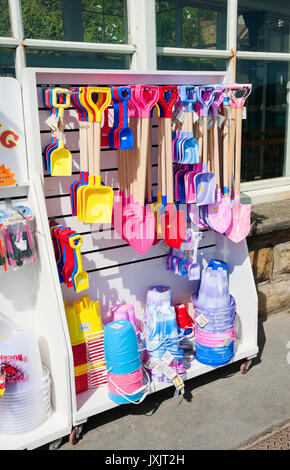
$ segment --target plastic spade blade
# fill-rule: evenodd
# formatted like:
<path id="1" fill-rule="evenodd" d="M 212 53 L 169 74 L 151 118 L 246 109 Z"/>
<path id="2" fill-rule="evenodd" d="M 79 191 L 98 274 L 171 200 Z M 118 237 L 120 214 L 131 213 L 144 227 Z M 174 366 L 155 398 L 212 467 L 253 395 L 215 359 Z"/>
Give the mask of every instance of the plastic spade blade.
<path id="1" fill-rule="evenodd" d="M 236 243 L 238 243 L 247 237 L 250 231 L 251 223 L 250 217 L 251 213 L 251 205 L 247 204 L 240 204 L 240 194 L 235 194 L 235 198 L 232 206 L 232 220 L 230 225 L 226 233 L 229 239 Z"/>
<path id="2" fill-rule="evenodd" d="M 207 165 L 203 167 L 203 172 L 197 174 L 194 178 L 195 189 L 196 199 L 196 204 L 199 205 L 214 204 L 215 200 L 215 196 L 216 182 L 215 174 L 212 172 L 207 172 L 207 166 Z"/>

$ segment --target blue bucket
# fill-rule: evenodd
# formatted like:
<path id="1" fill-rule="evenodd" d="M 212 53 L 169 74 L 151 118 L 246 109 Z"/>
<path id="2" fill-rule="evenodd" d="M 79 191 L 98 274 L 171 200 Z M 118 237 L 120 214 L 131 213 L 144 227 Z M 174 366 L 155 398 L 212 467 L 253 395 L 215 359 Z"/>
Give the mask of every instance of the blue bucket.
<path id="1" fill-rule="evenodd" d="M 108 392 L 108 395 L 110 399 L 114 402 L 118 404 L 130 404 L 130 403 L 139 401 L 143 397 L 143 393 L 145 392 L 140 392 L 134 395 L 126 395 L 122 396 L 117 394 L 111 393 L 113 392 Z"/>
<path id="2" fill-rule="evenodd" d="M 141 367 L 141 360 L 135 328 L 131 322 L 127 320 L 117 320 L 119 321 L 114 321 L 107 324 L 104 329 L 104 345 L 105 359 L 107 367 L 107 370 L 114 374 L 119 375 L 128 374 L 137 370 Z"/>

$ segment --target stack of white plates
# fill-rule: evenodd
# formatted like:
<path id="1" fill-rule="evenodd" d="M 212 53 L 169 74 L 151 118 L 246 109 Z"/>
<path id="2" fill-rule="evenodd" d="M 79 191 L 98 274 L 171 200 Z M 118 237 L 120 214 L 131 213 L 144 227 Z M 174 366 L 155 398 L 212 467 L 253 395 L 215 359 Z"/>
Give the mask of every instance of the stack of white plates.
<path id="1" fill-rule="evenodd" d="M 8 384 L 3 396 L 0 399 L 0 433 L 5 434 L 16 434 L 30 431 L 44 423 L 51 416 L 51 381 L 47 368 L 43 366 L 43 377 L 39 385 L 18 393 L 11 392 L 11 385 Z"/>

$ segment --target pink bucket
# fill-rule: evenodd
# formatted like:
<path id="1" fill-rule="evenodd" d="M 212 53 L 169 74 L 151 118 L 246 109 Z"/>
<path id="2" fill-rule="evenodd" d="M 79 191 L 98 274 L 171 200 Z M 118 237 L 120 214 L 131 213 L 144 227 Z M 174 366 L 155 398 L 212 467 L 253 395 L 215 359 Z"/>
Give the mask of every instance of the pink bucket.
<path id="1" fill-rule="evenodd" d="M 225 341 L 230 339 L 234 342 L 235 336 L 235 331 L 236 330 L 232 329 L 225 333 L 219 333 L 217 334 L 202 332 L 198 329 L 197 328 L 195 338 L 197 343 L 198 343 L 204 346 L 217 347 L 222 347 L 225 345 Z"/>
<path id="2" fill-rule="evenodd" d="M 122 394 L 126 395 L 130 395 L 135 394 L 137 390 L 144 386 L 143 373 L 141 366 L 138 370 L 129 374 L 124 374 L 120 375 L 112 374 L 109 372 L 107 373 L 108 379 L 108 385 L 109 391 L 115 394 L 119 395 L 121 390 Z"/>

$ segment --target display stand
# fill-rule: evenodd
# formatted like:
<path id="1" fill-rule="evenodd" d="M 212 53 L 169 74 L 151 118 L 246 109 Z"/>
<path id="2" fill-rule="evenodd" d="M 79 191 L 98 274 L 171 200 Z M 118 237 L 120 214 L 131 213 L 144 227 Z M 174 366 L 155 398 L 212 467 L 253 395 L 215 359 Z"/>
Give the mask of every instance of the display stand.
<path id="1" fill-rule="evenodd" d="M 42 362 L 48 369 L 52 381 L 51 388 L 53 413 L 50 418 L 42 425 L 29 432 L 22 434 L 8 435 L 0 434 L 0 449 L 7 450 L 33 449 L 66 436 L 70 432 L 72 424 L 70 378 L 68 349 L 57 290 L 57 284 L 51 270 L 51 262 L 48 254 L 50 239 L 46 236 L 43 221 L 43 212 L 45 208 L 39 195 L 43 190 L 39 180 L 28 178 L 27 159 L 31 158 L 31 153 L 29 148 L 26 156 L 26 148 L 21 89 L 18 81 L 10 78 L 0 78 L 0 86 L 2 98 L 1 115 L 1 121 L 9 119 L 5 125 L 17 132 L 19 139 L 15 151 L 8 164 L 15 176 L 16 184 L 13 186 L 0 188 L 0 206 L 23 204 L 30 206 L 35 218 L 36 230 L 37 257 L 35 263 L 27 263 L 17 270 L 9 270 L 0 274 L 1 281 L 0 298 L 0 327 L 7 326 L 13 326 L 34 327 L 38 340 Z M 4 98 L 9 102 L 9 110 L 7 114 L 4 105 Z M 9 118 L 9 111 L 13 117 L 13 113 L 17 113 L 16 121 Z M 16 108 L 12 106 L 16 101 Z"/>
<path id="2" fill-rule="evenodd" d="M 57 86 L 68 88 L 72 86 L 150 84 L 158 85 L 179 84 L 197 85 L 223 83 L 225 78 L 225 72 L 145 72 L 66 69 L 28 69 L 23 72 L 22 80 L 30 181 L 35 204 L 34 210 L 37 215 L 40 271 L 36 275 L 35 302 L 33 312 L 41 336 L 46 339 L 43 351 L 49 351 L 49 359 L 53 381 L 56 385 L 64 378 L 61 384 L 62 394 L 67 398 L 60 403 L 56 393 L 56 411 L 66 417 L 67 435 L 71 432 L 69 427 L 68 397 L 71 396 L 72 435 L 92 416 L 117 406 L 108 398 L 107 385 L 75 395 L 73 355 L 69 337 L 63 301 L 69 304 L 79 299 L 80 295 L 60 284 L 50 235 L 49 220 L 54 219 L 80 233 L 83 239 L 82 254 L 83 266 L 89 275 L 89 289 L 84 292 L 94 300 L 99 300 L 103 321 L 107 322 L 110 307 L 120 302 L 133 303 L 138 321 L 142 321 L 147 291 L 152 285 L 161 283 L 172 288 L 174 303 L 191 301 L 191 293 L 197 288 L 196 284 L 165 270 L 165 260 L 167 253 L 161 243 L 152 247 L 145 255 L 139 255 L 123 241 L 113 236 L 114 232 L 110 226 L 90 225 L 79 222 L 71 214 L 69 190 L 72 182 L 79 178 L 79 143 L 77 114 L 73 108 L 65 110 L 65 135 L 66 145 L 73 154 L 73 175 L 69 177 L 52 177 L 44 171 L 42 160 L 42 150 L 50 138 L 50 131 L 45 122 L 49 112 L 43 107 L 42 89 Z M 204 267 L 213 257 L 227 261 L 229 270 L 230 290 L 236 300 L 237 314 L 240 324 L 240 338 L 237 342 L 235 355 L 232 361 L 249 360 L 257 355 L 257 296 L 246 241 L 236 244 L 213 232 L 204 231 L 198 253 L 198 260 Z M 107 186 L 117 188 L 117 165 L 116 150 L 102 149 L 101 167 L 102 178 Z M 191 367 L 187 372 L 187 380 L 214 369 L 194 360 Z M 153 123 L 153 184 L 157 187 L 157 130 Z M 151 393 L 171 385 L 169 382 L 151 385 Z M 55 430 L 51 433 L 52 439 L 57 439 L 60 433 Z M 69 374 L 69 385 L 66 380 Z"/>

